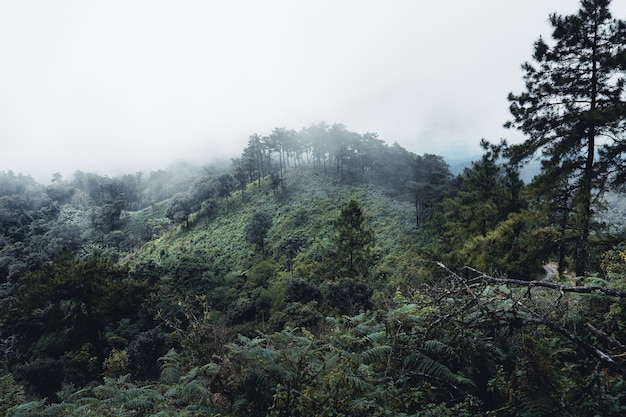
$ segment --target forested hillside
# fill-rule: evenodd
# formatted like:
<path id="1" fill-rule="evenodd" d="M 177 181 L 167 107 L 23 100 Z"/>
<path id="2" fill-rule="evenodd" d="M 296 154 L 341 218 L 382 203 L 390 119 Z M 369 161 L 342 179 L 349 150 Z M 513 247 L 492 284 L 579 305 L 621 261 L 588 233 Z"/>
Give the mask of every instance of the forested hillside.
<path id="1" fill-rule="evenodd" d="M 555 47 L 536 42 L 535 65 L 525 64 L 527 91 L 511 97 L 512 126 L 530 137 L 522 144 L 480 142 L 484 153 L 455 177 L 441 155 L 411 153 L 397 143 L 388 144 L 374 133 L 355 133 L 340 124 L 317 123 L 298 131 L 279 126 L 266 135 L 252 134 L 240 155 L 228 164 L 111 177 L 77 171 L 69 181 L 57 175 L 45 186 L 26 175 L 0 172 L 0 415 L 13 416 L 535 416 L 624 415 L 626 411 L 626 234 L 621 199 L 623 188 L 623 106 L 626 24 L 609 19 L 607 1 L 584 2 L 577 16 L 553 16 Z M 590 79 L 568 71 L 574 48 L 599 59 L 591 67 L 585 59 L 577 69 L 596 71 Z M 531 182 L 522 181 L 519 170 L 538 157 L 541 167 Z M 595 23 L 597 43 L 574 37 Z"/>

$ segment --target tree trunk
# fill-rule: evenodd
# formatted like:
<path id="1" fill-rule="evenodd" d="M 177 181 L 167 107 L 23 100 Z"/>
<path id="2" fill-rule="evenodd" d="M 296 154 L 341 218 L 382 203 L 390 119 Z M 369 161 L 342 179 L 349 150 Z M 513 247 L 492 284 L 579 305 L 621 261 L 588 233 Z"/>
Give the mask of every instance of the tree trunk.
<path id="1" fill-rule="evenodd" d="M 595 121 L 592 120 L 588 128 L 587 141 L 587 152 L 580 193 L 581 227 L 581 233 L 577 244 L 575 256 L 575 271 L 577 276 L 584 276 L 586 271 L 588 251 L 588 245 L 591 210 L 591 200 L 592 184 L 594 173 L 595 140 L 596 130 Z M 589 113 L 593 115 L 596 109 L 598 90 L 598 58 L 596 54 L 597 48 L 597 23 L 594 28 L 594 42 L 592 56 L 592 66 L 590 104 Z"/>

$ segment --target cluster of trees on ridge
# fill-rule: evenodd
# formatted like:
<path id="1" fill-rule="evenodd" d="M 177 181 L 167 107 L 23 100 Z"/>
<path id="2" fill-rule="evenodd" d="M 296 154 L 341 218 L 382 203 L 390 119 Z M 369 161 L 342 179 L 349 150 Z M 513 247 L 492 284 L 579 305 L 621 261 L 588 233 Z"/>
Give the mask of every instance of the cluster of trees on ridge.
<path id="1" fill-rule="evenodd" d="M 624 231 L 605 226 L 600 215 L 606 192 L 622 192 L 624 181 L 626 22 L 611 18 L 608 0 L 583 0 L 578 15 L 551 16 L 553 44 L 537 41 L 532 63 L 524 64 L 526 91 L 510 96 L 513 127 L 522 130 L 530 139 L 517 145 L 483 143 L 484 156 L 455 179 L 440 156 L 412 154 L 396 144 L 388 146 L 374 134 L 353 134 L 340 125 L 317 124 L 298 132 L 279 127 L 266 137 L 254 135 L 231 169 L 193 177 L 167 189 L 154 172 L 147 181 L 137 174 L 114 179 L 79 172 L 71 183 L 58 177 L 46 188 L 23 176 L 3 172 L 0 177 L 0 365 L 0 412 L 9 416 L 55 415 L 168 416 L 191 415 L 403 415 L 407 416 L 474 415 L 623 415 L 626 410 L 626 307 L 626 252 Z M 528 186 L 519 177 L 520 164 L 538 155 L 542 162 L 541 171 Z M 546 262 L 554 262 L 558 273 L 536 279 Z"/>

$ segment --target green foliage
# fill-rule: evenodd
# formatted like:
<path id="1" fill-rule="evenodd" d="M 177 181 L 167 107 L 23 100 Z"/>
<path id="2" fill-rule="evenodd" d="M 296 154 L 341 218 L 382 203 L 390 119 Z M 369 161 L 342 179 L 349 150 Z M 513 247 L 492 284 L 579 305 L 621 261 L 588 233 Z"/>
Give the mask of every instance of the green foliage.
<path id="1" fill-rule="evenodd" d="M 127 267 L 114 265 L 108 260 L 98 257 L 83 261 L 75 258 L 69 254 L 65 254 L 41 270 L 26 274 L 22 277 L 14 299 L 2 320 L 19 343 L 11 359 L 15 361 L 16 371 L 30 387 L 49 395 L 60 386 L 60 380 L 81 384 L 99 378 L 101 367 L 105 361 L 107 348 L 104 330 L 126 318 L 135 318 L 136 307 L 146 292 L 146 286 L 144 282 L 126 280 Z M 9 319 L 18 316 L 19 320 Z"/>
<path id="2" fill-rule="evenodd" d="M 310 282 L 299 279 L 295 279 L 287 282 L 285 285 L 284 297 L 286 302 L 301 302 L 306 303 L 312 301 L 320 301 L 322 297 L 320 290 L 315 285 Z"/>
<path id="3" fill-rule="evenodd" d="M 104 376 L 109 377 L 117 377 L 125 375 L 128 371 L 129 359 L 127 352 L 113 349 L 105 361 L 103 365 L 104 373 L 103 371 Z"/>
<path id="4" fill-rule="evenodd" d="M 25 398 L 24 393 L 24 389 L 14 381 L 12 374 L 7 374 L 5 375 L 0 375 L 0 415 L 6 415 L 8 410 L 23 403 Z"/>
<path id="5" fill-rule="evenodd" d="M 483 271 L 495 271 L 499 273 L 505 273 L 511 277 L 527 277 L 535 275 L 542 270 L 542 267 L 555 251 L 560 237 L 557 231 L 547 226 L 540 227 L 545 218 L 542 212 L 534 211 L 524 211 L 510 214 L 507 219 L 499 223 L 483 235 L 476 235 L 467 240 L 457 251 L 466 264 Z"/>
<path id="6" fill-rule="evenodd" d="M 171 300 L 176 307 L 169 312 L 159 311 L 158 315 L 172 332 L 170 337 L 180 349 L 184 357 L 184 363 L 195 366 L 201 365 L 214 355 L 223 353 L 224 346 L 232 337 L 232 330 L 228 327 L 222 314 L 213 310 L 204 296 L 197 296 L 193 298 Z M 158 360 L 161 361 L 168 360 L 168 354 Z M 178 354 L 171 355 L 177 358 Z"/>
<path id="7" fill-rule="evenodd" d="M 365 219 L 363 211 L 358 203 L 354 200 L 350 200 L 348 204 L 342 208 L 338 217 L 334 224 L 334 232 L 331 236 L 331 240 L 334 246 L 331 257 L 327 262 L 333 269 L 335 276 L 353 278 L 360 276 L 366 276 L 370 265 L 370 249 L 374 239 L 374 235 L 373 230 L 365 225 Z"/>
<path id="8" fill-rule="evenodd" d="M 158 360 L 162 363 L 161 368 L 161 372 L 160 379 L 163 384 L 168 385 L 172 385 L 177 383 L 180 379 L 182 370 L 180 357 L 177 352 L 172 348 L 168 353 Z"/>
<path id="9" fill-rule="evenodd" d="M 493 145 L 483 140 L 481 144 L 485 151 L 481 160 L 473 163 L 471 169 L 466 169 L 464 173 L 457 178 L 459 188 L 456 193 L 442 200 L 439 206 L 441 213 L 440 217 L 435 217 L 430 224 L 431 233 L 440 235 L 443 243 L 439 254 L 449 267 L 460 268 L 468 265 L 486 270 L 497 268 L 514 269 L 524 262 L 509 266 L 506 262 L 498 262 L 502 257 L 502 252 L 508 249 L 511 240 L 515 239 L 520 228 L 520 216 L 515 215 L 524 207 L 520 195 L 523 185 L 516 170 L 512 167 L 500 163 L 502 152 L 502 145 Z M 517 221 L 513 223 L 505 223 L 510 216 L 516 216 Z M 498 246 L 503 246 L 502 250 L 498 251 Z M 493 246 L 497 247 L 495 251 L 491 251 Z M 486 247 L 481 247 L 484 240 Z M 518 255 L 514 252 L 513 257 Z"/>
<path id="10" fill-rule="evenodd" d="M 344 314 L 354 315 L 365 310 L 370 309 L 372 305 L 370 300 L 373 292 L 368 285 L 350 278 L 343 278 L 333 282 L 326 283 L 323 287 L 324 300 L 332 307 Z"/>

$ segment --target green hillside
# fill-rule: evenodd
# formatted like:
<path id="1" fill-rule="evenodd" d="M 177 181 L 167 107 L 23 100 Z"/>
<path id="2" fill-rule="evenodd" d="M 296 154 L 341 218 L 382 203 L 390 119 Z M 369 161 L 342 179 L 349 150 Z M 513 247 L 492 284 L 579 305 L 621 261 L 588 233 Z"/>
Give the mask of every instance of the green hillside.
<path id="1" fill-rule="evenodd" d="M 374 231 L 375 242 L 371 250 L 372 264 L 368 276 L 361 278 L 365 281 L 375 283 L 375 290 L 381 292 L 416 280 L 421 258 L 414 237 L 416 233 L 414 208 L 410 202 L 390 197 L 384 188 L 371 184 L 358 184 L 348 185 L 336 180 L 335 174 L 325 174 L 311 167 L 289 170 L 284 175 L 283 184 L 276 194 L 271 191 L 266 178 L 259 186 L 250 183 L 244 193 L 236 192 L 210 208 L 204 207 L 191 215 L 188 222 L 174 227 L 157 239 L 146 244 L 126 259 L 132 272 L 150 265 L 166 272 L 160 279 L 182 295 L 189 293 L 206 295 L 214 306 L 219 306 L 225 314 L 230 306 L 241 304 L 261 288 L 272 301 L 265 318 L 284 307 L 284 287 L 286 282 L 300 280 L 319 284 L 326 279 L 342 278 L 322 269 L 321 258 L 332 251 L 330 239 L 335 221 L 341 208 L 351 200 L 357 201 L 364 211 L 366 224 Z M 268 212 L 274 220 L 266 238 L 267 244 L 262 255 L 257 247 L 246 242 L 244 230 L 255 212 Z"/>

